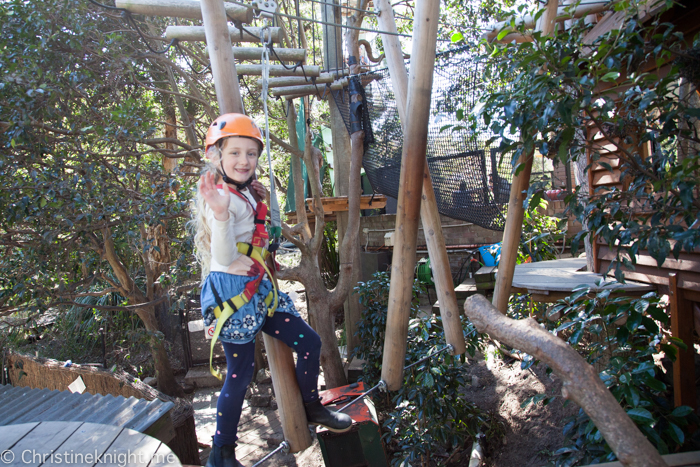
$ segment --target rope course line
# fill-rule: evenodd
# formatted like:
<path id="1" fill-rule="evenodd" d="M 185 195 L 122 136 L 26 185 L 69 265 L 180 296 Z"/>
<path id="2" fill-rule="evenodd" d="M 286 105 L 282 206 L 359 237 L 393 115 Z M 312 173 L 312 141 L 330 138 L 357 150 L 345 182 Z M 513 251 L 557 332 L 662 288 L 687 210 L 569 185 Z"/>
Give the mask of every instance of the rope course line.
<path id="1" fill-rule="evenodd" d="M 343 25 L 342 23 L 328 22 L 300 16 L 287 14 L 279 12 L 274 12 L 275 16 L 279 16 L 302 21 L 306 21 L 313 23 L 339 27 L 346 29 L 350 29 L 379 34 L 394 35 L 404 37 L 413 37 L 409 34 L 396 33 L 365 28 Z M 248 4 L 232 0 L 226 0 L 230 3 L 246 6 L 251 6 Z M 447 42 L 451 41 L 438 39 L 440 41 Z"/>
<path id="2" fill-rule="evenodd" d="M 162 51 L 158 51 L 152 48 L 148 42 L 133 18 L 130 12 L 126 9 L 108 5 L 103 4 L 98 2 L 94 0 L 87 0 L 91 3 L 99 7 L 109 10 L 118 11 L 122 11 L 122 16 L 126 19 L 127 23 L 130 23 L 139 35 L 144 43 L 151 53 L 158 54 L 164 54 L 172 47 L 176 45 L 180 41 L 177 39 L 172 39 L 168 45 Z"/>

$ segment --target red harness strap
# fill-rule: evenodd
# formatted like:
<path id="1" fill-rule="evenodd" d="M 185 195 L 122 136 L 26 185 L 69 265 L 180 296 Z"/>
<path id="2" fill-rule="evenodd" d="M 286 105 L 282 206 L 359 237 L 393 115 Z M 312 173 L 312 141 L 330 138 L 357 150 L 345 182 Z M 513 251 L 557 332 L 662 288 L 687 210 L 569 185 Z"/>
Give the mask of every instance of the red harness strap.
<path id="1" fill-rule="evenodd" d="M 249 245 L 247 256 L 251 256 L 254 247 L 258 247 L 264 249 L 269 238 L 265 225 L 268 209 L 264 202 L 258 202 L 255 211 L 255 218 L 254 220 L 255 226 L 251 243 Z M 253 260 L 256 267 L 251 271 L 253 274 L 258 273 L 256 279 L 246 284 L 243 294 L 249 302 L 257 292 L 261 281 L 265 272 L 263 267 Z M 237 190 L 230 187 L 226 186 L 230 192 L 246 201 L 252 208 L 252 204 L 249 199 Z M 224 185 L 215 185 L 219 189 L 224 189 Z"/>

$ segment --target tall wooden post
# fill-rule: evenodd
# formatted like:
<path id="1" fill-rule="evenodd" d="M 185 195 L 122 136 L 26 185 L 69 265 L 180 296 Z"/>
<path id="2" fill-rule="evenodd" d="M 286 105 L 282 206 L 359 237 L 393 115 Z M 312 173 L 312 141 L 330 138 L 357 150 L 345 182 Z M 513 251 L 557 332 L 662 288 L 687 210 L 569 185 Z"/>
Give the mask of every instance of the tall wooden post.
<path id="1" fill-rule="evenodd" d="M 202 15 L 214 82 L 220 113 L 245 113 L 241 96 L 230 38 L 225 8 L 222 0 L 200 0 Z"/>
<path id="2" fill-rule="evenodd" d="M 673 364 L 673 382 L 674 406 L 687 405 L 697 410 L 695 375 L 695 350 L 693 344 L 693 335 L 694 323 L 692 303 L 685 298 L 682 289 L 678 287 L 678 281 L 677 272 L 669 273 L 669 298 L 672 336 L 681 339 L 687 346 L 686 350 L 679 349 L 677 357 Z"/>
<path id="3" fill-rule="evenodd" d="M 412 58 L 406 106 L 408 118 L 405 127 L 396 222 L 395 239 L 388 308 L 387 326 L 382 367 L 382 379 L 390 390 L 400 389 L 403 377 L 414 273 L 416 261 L 416 246 L 423 180 L 425 169 L 428 126 L 435 57 L 440 0 L 424 0 L 417 3 L 414 24 Z"/>
<path id="4" fill-rule="evenodd" d="M 452 276 L 434 190 L 426 159 L 425 163 L 420 214 L 429 254 L 445 332 L 446 342 L 454 347 L 453 354 L 458 355 L 464 353 L 466 348 Z M 406 107 L 408 76 L 404 63 L 403 54 L 398 36 L 385 33 L 382 37 L 400 119 L 403 125 L 407 122 Z M 393 11 L 389 0 L 377 0 L 376 6 L 379 11 L 378 21 L 381 30 L 392 32 L 397 32 Z"/>
<path id="5" fill-rule="evenodd" d="M 349 179 L 351 160 L 351 140 L 340 112 L 332 96 L 328 98 L 331 117 L 331 129 L 333 145 L 334 178 L 335 196 L 348 196 L 350 192 Z M 340 27 L 323 24 L 324 33 L 323 56 L 325 70 L 342 72 L 344 62 L 342 46 L 342 32 Z M 358 295 L 351 291 L 344 303 L 345 330 L 347 353 L 348 357 L 357 344 L 357 324 L 361 319 L 361 308 Z M 325 0 L 322 6 L 322 17 L 325 22 L 341 24 L 342 18 L 337 0 Z M 338 212 L 337 219 L 338 245 L 341 245 L 347 230 L 349 212 Z M 360 249 L 358 245 L 355 256 L 351 258 L 353 282 L 355 284 L 361 280 L 361 264 Z"/>
<path id="6" fill-rule="evenodd" d="M 307 424 L 307 420 L 301 395 L 296 378 L 295 367 L 292 351 L 285 343 L 262 332 L 268 357 L 275 395 L 278 404 L 281 423 L 285 440 L 289 443 L 291 452 L 300 452 L 310 447 L 313 442 Z"/>
<path id="7" fill-rule="evenodd" d="M 300 391 L 296 382 L 294 362 L 291 349 L 282 342 L 264 335 L 265 343 L 285 438 L 289 444 L 292 452 L 301 451 L 311 446 L 312 442 L 307 426 L 307 421 Z M 221 113 L 244 113 L 227 23 L 223 0 L 201 0 L 202 13 L 217 98 Z"/>
<path id="8" fill-rule="evenodd" d="M 534 156 L 532 152 L 518 162 L 524 165 L 522 171 L 514 177 L 511 187 L 507 216 L 502 243 L 501 254 L 492 304 L 502 313 L 506 314 L 511 289 L 524 216 L 524 207 L 523 202 L 526 196 L 523 191 L 527 192 L 533 163 Z M 549 0 L 545 12 L 540 18 L 537 29 L 545 35 L 552 34 L 554 27 L 558 4 L 558 0 Z"/>

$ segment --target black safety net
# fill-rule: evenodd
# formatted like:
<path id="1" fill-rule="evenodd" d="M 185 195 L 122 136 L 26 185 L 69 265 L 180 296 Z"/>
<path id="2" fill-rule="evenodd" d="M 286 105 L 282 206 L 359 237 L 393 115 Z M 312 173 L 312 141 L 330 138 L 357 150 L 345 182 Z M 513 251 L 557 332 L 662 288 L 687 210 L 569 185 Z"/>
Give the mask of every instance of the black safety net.
<path id="1" fill-rule="evenodd" d="M 466 48 L 439 54 L 436 58 L 430 115 L 427 158 L 437 201 L 438 211 L 445 216 L 466 221 L 493 230 L 503 230 L 512 177 L 511 155 L 499 153 L 496 142 L 490 146 L 486 144 L 491 135 L 483 126 L 474 132 L 457 119 L 457 112 L 470 115 L 479 98 L 492 83 L 487 83 L 484 77 L 483 66 Z M 371 131 L 366 131 L 366 148 L 363 165 L 374 191 L 394 198 L 398 198 L 403 135 L 395 98 L 388 70 L 384 69 L 360 75 L 365 95 L 364 121 L 371 126 Z M 348 87 L 332 93 L 349 129 L 349 100 Z"/>

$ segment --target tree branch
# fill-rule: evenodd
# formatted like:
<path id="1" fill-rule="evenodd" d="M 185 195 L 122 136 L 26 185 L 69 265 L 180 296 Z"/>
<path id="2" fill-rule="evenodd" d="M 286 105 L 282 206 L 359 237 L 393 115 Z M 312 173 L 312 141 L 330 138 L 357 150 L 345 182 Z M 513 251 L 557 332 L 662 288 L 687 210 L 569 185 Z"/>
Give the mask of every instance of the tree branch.
<path id="1" fill-rule="evenodd" d="M 582 407 L 602 434 L 619 460 L 625 466 L 638 467 L 658 467 L 667 466 L 657 451 L 639 430 L 601 380 L 595 370 L 573 349 L 562 340 L 543 329 L 532 319 L 514 320 L 502 315 L 483 295 L 474 295 L 465 301 L 465 313 L 480 332 L 488 333 L 491 337 L 529 354 L 547 364 L 563 381 L 562 396 L 572 400 Z"/>

